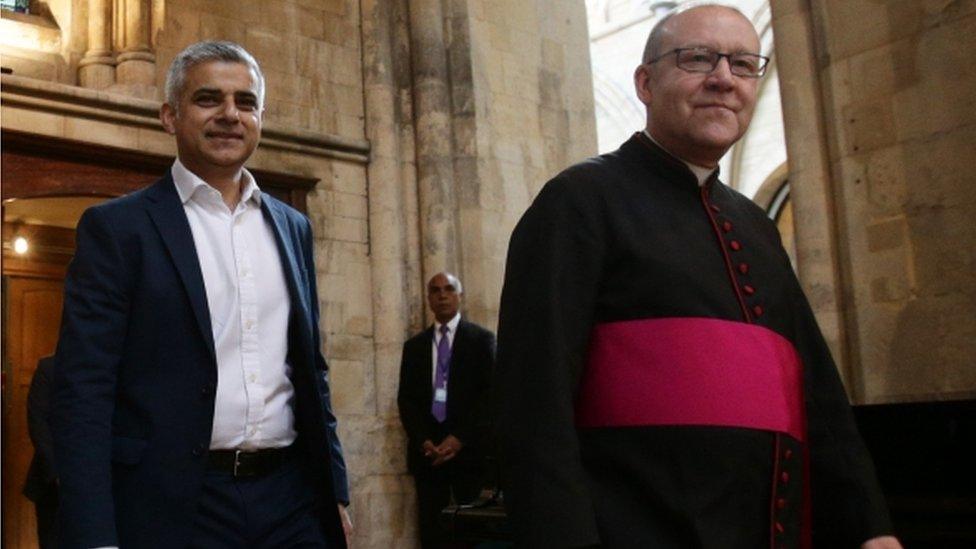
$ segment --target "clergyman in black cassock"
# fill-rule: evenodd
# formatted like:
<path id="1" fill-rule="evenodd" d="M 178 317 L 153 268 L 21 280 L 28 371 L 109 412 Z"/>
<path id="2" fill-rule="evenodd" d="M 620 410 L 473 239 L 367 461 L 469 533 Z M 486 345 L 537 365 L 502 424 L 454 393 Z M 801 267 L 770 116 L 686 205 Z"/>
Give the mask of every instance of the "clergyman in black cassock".
<path id="1" fill-rule="evenodd" d="M 647 126 L 615 151 L 572 166 L 547 183 L 518 224 L 511 238 L 500 312 L 497 372 L 505 498 L 518 547 L 690 548 L 753 549 L 761 547 L 898 548 L 871 461 L 855 427 L 846 395 L 827 347 L 782 246 L 776 227 L 759 207 L 718 180 L 717 161 L 747 129 L 767 59 L 759 54 L 759 39 L 749 20 L 731 8 L 708 6 L 675 11 L 656 25 L 634 78 L 639 98 L 647 107 Z"/>

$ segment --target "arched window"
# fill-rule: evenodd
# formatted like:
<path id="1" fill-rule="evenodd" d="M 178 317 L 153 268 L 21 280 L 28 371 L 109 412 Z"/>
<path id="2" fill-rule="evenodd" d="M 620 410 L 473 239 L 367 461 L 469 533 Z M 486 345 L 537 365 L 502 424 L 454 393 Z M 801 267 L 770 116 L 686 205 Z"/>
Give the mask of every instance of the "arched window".
<path id="1" fill-rule="evenodd" d="M 794 225 L 793 210 L 792 203 L 790 197 L 790 184 L 788 179 L 783 181 L 775 193 L 767 208 L 767 212 L 770 218 L 775 222 L 780 233 L 783 245 L 789 256 L 795 271 L 796 265 L 796 249 Z"/>
<path id="2" fill-rule="evenodd" d="M 0 0 L 0 9 L 22 13 L 29 13 L 30 4 L 30 0 Z"/>

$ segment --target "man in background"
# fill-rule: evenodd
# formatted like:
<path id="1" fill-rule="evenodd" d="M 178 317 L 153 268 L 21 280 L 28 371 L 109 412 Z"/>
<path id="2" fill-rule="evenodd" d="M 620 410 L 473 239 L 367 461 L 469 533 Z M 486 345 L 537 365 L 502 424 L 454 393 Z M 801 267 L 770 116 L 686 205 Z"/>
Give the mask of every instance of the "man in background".
<path id="1" fill-rule="evenodd" d="M 484 481 L 484 463 L 487 429 L 486 401 L 493 364 L 495 341 L 491 332 L 462 318 L 459 311 L 463 292 L 460 280 L 451 273 L 443 272 L 432 277 L 427 285 L 427 300 L 435 319 L 434 324 L 404 343 L 401 365 L 398 404 L 402 424 L 407 434 L 407 462 L 409 472 L 414 476 L 417 495 L 420 537 L 424 549 L 446 547 L 450 536 L 439 524 L 440 511 L 452 502 L 465 505 L 477 497 Z"/>
<path id="2" fill-rule="evenodd" d="M 54 357 L 45 357 L 40 359 L 33 375 L 28 393 L 27 406 L 27 416 L 29 436 L 34 447 L 34 454 L 28 471 L 23 494 L 35 504 L 38 540 L 40 549 L 56 549 L 57 542 L 58 481 L 55 467 L 53 441 L 50 427 L 51 395 L 54 361 Z"/>

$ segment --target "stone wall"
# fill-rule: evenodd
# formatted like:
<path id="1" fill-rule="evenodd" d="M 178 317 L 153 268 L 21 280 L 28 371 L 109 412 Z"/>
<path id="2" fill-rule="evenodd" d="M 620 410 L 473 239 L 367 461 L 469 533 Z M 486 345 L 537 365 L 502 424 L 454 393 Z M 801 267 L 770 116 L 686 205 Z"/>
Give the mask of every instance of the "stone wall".
<path id="1" fill-rule="evenodd" d="M 494 327 L 509 233 L 542 184 L 562 168 L 597 151 L 584 3 L 529 0 L 157 0 L 139 22 L 149 28 L 150 52 L 140 52 L 138 70 L 149 70 L 149 79 L 130 78 L 114 63 L 122 57 L 111 35 L 111 16 L 95 27 L 84 13 L 90 6 L 115 7 L 101 0 L 59 0 L 51 4 L 64 27 L 46 31 L 51 41 L 43 56 L 21 55 L 15 77 L 4 76 L 3 128 L 173 156 L 174 139 L 161 130 L 157 118 L 167 66 L 180 49 L 201 39 L 226 39 L 241 43 L 256 56 L 267 78 L 265 133 L 249 166 L 319 179 L 307 202 L 314 229 L 322 334 L 331 375 L 333 400 L 350 474 L 356 548 L 416 547 L 413 482 L 406 473 L 403 435 L 395 407 L 401 343 L 427 323 L 423 281 L 440 269 L 456 270 L 464 282 L 466 314 L 476 321 Z M 79 69 L 80 58 L 97 53 L 95 69 Z M 106 40 L 108 50 L 93 47 L 90 40 Z M 19 52 L 0 41 L 4 56 Z"/>
<path id="2" fill-rule="evenodd" d="M 363 0 L 362 17 L 366 133 L 373 149 L 368 169 L 370 249 L 373 300 L 375 416 L 353 418 L 353 441 L 373 452 L 362 456 L 363 478 L 356 491 L 357 547 L 416 547 L 415 506 L 412 482 L 405 469 L 403 437 L 394 402 L 402 341 L 429 323 L 423 292 L 425 280 L 442 269 L 454 270 L 463 279 L 465 294 L 463 308 L 469 318 L 493 328 L 495 324 L 509 233 L 542 184 L 567 164 L 595 153 L 595 133 L 583 3 L 513 2 L 470 0 Z"/>
<path id="3" fill-rule="evenodd" d="M 976 374 L 971 365 L 976 352 L 976 226 L 968 217 L 976 208 L 970 160 L 976 157 L 976 104 L 971 90 L 976 89 L 976 65 L 970 53 L 976 44 L 976 1 L 883 2 L 836 0 L 821 2 L 786 0 L 772 2 L 781 75 L 796 222 L 800 274 L 845 363 L 849 390 L 859 403 L 958 398 L 976 396 Z"/>
<path id="4" fill-rule="evenodd" d="M 452 0 L 455 16 L 462 14 L 467 18 L 467 34 L 455 33 L 452 52 L 466 45 L 470 52 L 470 67 L 460 80 L 465 86 L 461 95 L 471 123 L 455 132 L 458 153 L 463 155 L 456 164 L 459 189 L 458 204 L 467 310 L 472 318 L 490 327 L 495 325 L 509 237 L 516 222 L 544 183 L 567 166 L 597 153 L 591 72 L 584 2 L 553 2 L 542 0 Z"/>

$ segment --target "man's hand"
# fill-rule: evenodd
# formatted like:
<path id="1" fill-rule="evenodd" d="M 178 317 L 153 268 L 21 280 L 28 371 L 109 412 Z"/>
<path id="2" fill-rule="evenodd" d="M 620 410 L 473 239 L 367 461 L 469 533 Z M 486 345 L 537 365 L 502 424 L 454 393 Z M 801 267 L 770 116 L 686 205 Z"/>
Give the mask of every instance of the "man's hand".
<path id="1" fill-rule="evenodd" d="M 353 533 L 353 525 L 349 514 L 345 505 L 338 503 L 338 510 L 347 546 L 351 545 L 351 536 Z"/>
<path id="2" fill-rule="evenodd" d="M 463 443 L 453 435 L 448 435 L 435 449 L 437 457 L 433 461 L 432 466 L 437 467 L 454 458 L 460 452 L 463 447 Z"/>
<path id="3" fill-rule="evenodd" d="M 893 536 L 878 536 L 880 537 L 873 538 L 865 542 L 861 545 L 861 549 L 903 549 L 899 541 Z"/>
<path id="4" fill-rule="evenodd" d="M 436 447 L 430 439 L 423 441 L 422 447 L 423 455 L 427 458 L 433 459 L 437 457 L 437 452 Z"/>

